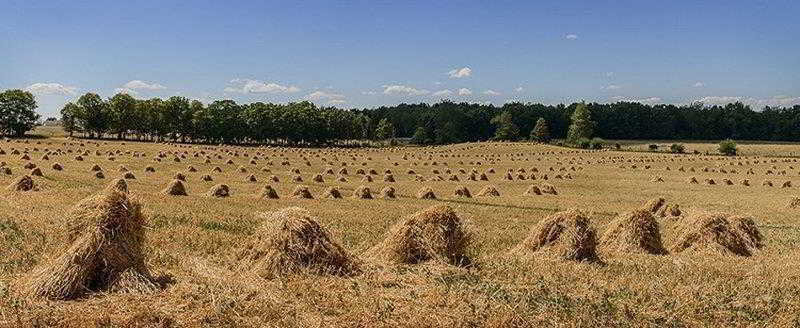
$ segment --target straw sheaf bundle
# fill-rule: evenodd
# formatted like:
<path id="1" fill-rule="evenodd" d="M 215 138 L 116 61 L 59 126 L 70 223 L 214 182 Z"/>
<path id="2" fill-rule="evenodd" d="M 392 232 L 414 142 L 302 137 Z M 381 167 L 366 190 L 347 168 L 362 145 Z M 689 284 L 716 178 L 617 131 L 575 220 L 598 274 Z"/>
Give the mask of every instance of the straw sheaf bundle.
<path id="1" fill-rule="evenodd" d="M 527 238 L 510 251 L 510 255 L 518 255 L 524 257 L 538 254 L 563 260 L 582 261 L 594 262 L 599 260 L 596 253 L 596 231 L 590 224 L 590 219 L 583 213 L 574 209 L 556 213 L 542 220 L 533 227 Z"/>
<path id="2" fill-rule="evenodd" d="M 94 292 L 130 292 L 147 293 L 157 291 L 160 287 L 147 268 L 142 250 L 145 239 L 144 218 L 141 212 L 141 205 L 135 200 L 129 199 L 126 193 L 107 188 L 103 193 L 83 200 L 73 208 L 66 220 L 69 247 L 58 256 L 51 259 L 33 270 L 22 282 L 24 295 L 32 299 L 70 300 Z"/>
<path id="3" fill-rule="evenodd" d="M 363 257 L 381 262 L 401 264 L 415 264 L 430 261 L 441 262 L 461 266 L 471 264 L 467 251 L 472 237 L 468 222 L 461 218 L 451 207 L 444 205 L 437 205 L 411 215 L 403 219 L 392 227 L 386 234 L 382 241 L 368 250 Z"/>
<path id="4" fill-rule="evenodd" d="M 356 259 L 334 241 L 329 232 L 323 227 L 304 208 L 292 207 L 263 215 L 264 222 L 246 242 L 237 255 L 237 264 L 238 270 L 250 273 L 268 279 L 291 274 L 304 272 L 316 274 L 346 275 L 352 275 L 360 272 L 360 266 Z"/>

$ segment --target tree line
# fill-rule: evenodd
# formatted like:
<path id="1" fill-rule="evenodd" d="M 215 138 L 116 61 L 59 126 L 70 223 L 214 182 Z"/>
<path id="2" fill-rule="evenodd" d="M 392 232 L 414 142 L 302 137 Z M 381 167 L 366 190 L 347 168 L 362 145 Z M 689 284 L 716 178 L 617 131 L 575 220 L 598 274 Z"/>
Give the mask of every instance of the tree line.
<path id="1" fill-rule="evenodd" d="M 243 104 L 230 100 L 218 100 L 208 104 L 182 97 L 139 99 L 124 93 L 105 99 L 94 93 L 87 93 L 61 108 L 61 120 L 65 131 L 72 135 L 78 134 L 84 137 L 209 143 L 302 144 L 314 145 L 327 144 L 346 145 L 365 140 L 390 140 L 404 137 L 416 144 L 442 144 L 491 140 L 533 140 L 546 142 L 552 139 L 576 140 L 577 136 L 609 139 L 714 140 L 730 139 L 747 140 L 800 141 L 800 106 L 786 107 L 766 107 L 756 110 L 742 103 L 708 106 L 702 104 L 680 105 L 650 105 L 633 102 L 601 103 L 582 103 L 550 105 L 513 102 L 501 106 L 443 101 L 433 104 L 421 103 L 358 109 L 344 109 L 316 105 L 307 101 L 278 104 L 258 102 Z M 34 96 L 27 91 L 7 90 L 0 94 L 0 135 L 21 135 L 33 128 L 39 117 L 35 112 L 36 104 Z M 571 125 L 581 132 L 569 134 Z"/>

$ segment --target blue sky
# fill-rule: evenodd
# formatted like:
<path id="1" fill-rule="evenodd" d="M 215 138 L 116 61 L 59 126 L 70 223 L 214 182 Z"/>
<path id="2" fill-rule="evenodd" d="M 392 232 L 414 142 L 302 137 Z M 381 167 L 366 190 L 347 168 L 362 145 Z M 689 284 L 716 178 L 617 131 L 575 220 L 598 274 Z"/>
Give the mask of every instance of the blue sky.
<path id="1" fill-rule="evenodd" d="M 800 105 L 800 1 L 647 1 L 163 1 L 57 1 L 5 0 L 0 6 L 0 89 L 21 88 L 36 93 L 42 115 L 55 115 L 65 102 L 74 100 L 84 92 L 96 92 L 107 98 L 118 92 L 128 92 L 139 98 L 182 96 L 207 102 L 226 98 L 244 102 L 282 102 L 309 99 L 319 104 L 346 107 L 370 107 L 408 102 L 435 102 L 443 98 L 459 101 L 502 103 L 515 100 L 548 103 L 582 100 L 602 102 L 633 100 L 649 103 L 686 103 L 700 100 L 711 103 L 739 100 L 756 105 Z"/>

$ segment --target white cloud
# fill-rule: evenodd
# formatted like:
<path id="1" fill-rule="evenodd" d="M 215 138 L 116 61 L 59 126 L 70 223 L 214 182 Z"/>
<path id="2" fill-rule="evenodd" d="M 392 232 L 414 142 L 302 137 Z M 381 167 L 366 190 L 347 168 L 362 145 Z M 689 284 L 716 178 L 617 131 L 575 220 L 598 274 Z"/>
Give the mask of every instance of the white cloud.
<path id="1" fill-rule="evenodd" d="M 494 96 L 500 95 L 500 93 L 496 91 L 490 89 L 483 92 L 485 95 Z"/>
<path id="2" fill-rule="evenodd" d="M 362 94 L 365 95 L 374 95 L 378 93 L 374 91 L 373 91 L 362 91 Z"/>
<path id="3" fill-rule="evenodd" d="M 514 89 L 516 93 L 517 92 L 521 92 L 525 89 L 521 86 L 518 87 Z"/>
<path id="4" fill-rule="evenodd" d="M 451 91 L 447 89 L 443 89 L 445 90 L 440 90 L 433 93 L 432 96 L 437 97 L 446 97 L 452 95 L 452 91 Z"/>
<path id="5" fill-rule="evenodd" d="M 118 94 L 121 93 L 127 94 L 133 96 L 138 95 L 138 92 L 132 89 L 128 88 L 116 88 L 114 92 Z"/>
<path id="6" fill-rule="evenodd" d="M 383 88 L 384 88 L 383 93 L 387 95 L 396 95 L 417 96 L 424 95 L 429 93 L 429 91 L 422 89 L 417 89 L 409 86 L 401 85 L 384 85 Z"/>
<path id="7" fill-rule="evenodd" d="M 295 86 L 286 86 L 271 82 L 269 83 L 257 80 L 245 79 L 234 79 L 229 82 L 235 86 L 225 88 L 223 91 L 233 93 L 293 93 L 301 91 L 301 89 Z"/>
<path id="8" fill-rule="evenodd" d="M 319 90 L 307 95 L 307 99 L 314 101 L 328 101 L 329 104 L 341 104 L 346 103 L 344 95 L 330 92 L 320 91 Z"/>
<path id="9" fill-rule="evenodd" d="M 472 91 L 470 89 L 466 88 L 460 88 L 458 91 L 458 95 L 463 96 L 465 96 L 472 95 Z"/>
<path id="10" fill-rule="evenodd" d="M 157 83 L 149 83 L 144 81 L 138 80 L 133 80 L 123 85 L 123 88 L 133 90 L 139 89 L 154 90 L 162 90 L 167 88 Z"/>
<path id="11" fill-rule="evenodd" d="M 567 34 L 565 37 L 565 39 L 570 40 L 574 40 L 578 39 L 578 35 L 574 34 Z"/>
<path id="12" fill-rule="evenodd" d="M 77 88 L 75 87 L 67 86 L 57 83 L 35 83 L 25 88 L 25 90 L 38 95 L 51 95 L 55 94 L 64 95 L 75 95 Z"/>
<path id="13" fill-rule="evenodd" d="M 448 74 L 450 78 L 462 78 L 471 76 L 471 69 L 468 67 L 462 67 L 464 68 L 460 68 L 454 69 L 452 70 L 447 73 Z"/>
<path id="14" fill-rule="evenodd" d="M 607 72 L 606 71 L 605 76 L 611 78 L 609 77 L 613 77 L 615 73 L 613 72 Z"/>
<path id="15" fill-rule="evenodd" d="M 708 105 L 724 105 L 730 103 L 740 102 L 744 104 L 749 105 L 755 109 L 759 109 L 766 106 L 777 107 L 789 107 L 797 105 L 800 105 L 800 96 L 796 97 L 792 97 L 783 95 L 779 95 L 771 98 L 765 98 L 761 99 L 752 97 L 726 96 L 709 96 L 703 97 L 695 101 Z"/>
<path id="16" fill-rule="evenodd" d="M 652 105 L 662 103 L 662 99 L 658 97 L 653 97 L 637 99 L 634 99 L 626 97 L 619 96 L 615 96 L 610 98 L 616 102 L 636 102 L 638 103 Z"/>
<path id="17" fill-rule="evenodd" d="M 601 89 L 608 90 L 618 90 L 622 87 L 621 86 L 612 84 L 604 87 Z"/>
<path id="18" fill-rule="evenodd" d="M 693 87 L 697 88 L 704 87 L 705 85 L 705 83 L 699 81 L 695 83 L 694 82 Z"/>

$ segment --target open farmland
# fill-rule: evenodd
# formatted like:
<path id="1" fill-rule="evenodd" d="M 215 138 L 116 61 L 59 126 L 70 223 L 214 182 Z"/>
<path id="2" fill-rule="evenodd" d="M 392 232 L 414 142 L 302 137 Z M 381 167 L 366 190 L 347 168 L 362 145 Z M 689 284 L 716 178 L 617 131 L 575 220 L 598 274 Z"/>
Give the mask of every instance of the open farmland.
<path id="1" fill-rule="evenodd" d="M 800 165 L 795 158 L 748 156 L 730 157 L 657 153 L 577 150 L 530 143 L 473 143 L 431 147 L 353 149 L 240 147 L 55 139 L 9 140 L 1 143 L 0 204 L 0 293 L 0 326 L 295 326 L 300 327 L 495 326 L 704 326 L 721 324 L 735 326 L 791 326 L 800 324 L 800 243 L 799 202 Z M 82 290 L 56 301 L 51 297 L 32 297 L 25 290 L 34 272 L 55 262 L 77 242 L 72 234 L 81 200 L 100 193 L 125 173 L 128 193 L 141 204 L 144 227 L 141 254 L 157 288 L 148 291 Z M 253 237 L 269 233 L 270 220 L 277 220 L 288 212 L 272 213 L 288 207 L 303 207 L 357 269 L 343 274 L 310 270 L 260 272 L 243 269 L 241 255 L 254 250 Z M 387 261 L 385 248 L 399 237 L 392 235 L 410 215 L 440 204 L 452 208 L 465 235 L 458 240 L 468 261 L 419 256 L 409 262 Z M 547 249 L 516 251 L 533 230 L 553 214 L 570 209 L 579 209 L 596 232 L 597 258 L 578 260 L 548 255 Z M 666 254 L 657 255 L 607 248 L 605 232 L 621 217 L 659 196 L 681 213 L 656 213 L 656 230 Z M 725 212 L 753 218 L 763 245 L 724 249 L 725 240 L 685 249 L 686 238 L 704 212 Z M 12 191 L 15 181 L 38 168 L 43 176 L 33 176 L 33 191 Z M 181 173 L 186 196 L 167 195 L 164 190 Z M 212 197 L 207 193 L 218 183 L 229 186 L 229 197 Z M 314 199 L 291 197 L 297 186 L 306 186 Z M 528 188 L 551 185 L 557 193 L 533 194 Z M 436 199 L 419 199 L 418 191 L 429 187 Z M 267 184 L 276 191 L 278 199 L 261 197 Z M 384 187 L 395 188 L 396 199 L 381 198 Z M 337 187 L 343 198 L 326 198 L 328 188 Z M 366 186 L 373 199 L 351 197 Z M 471 198 L 454 194 L 460 186 L 469 190 Z M 784 145 L 785 150 L 800 152 L 800 146 Z M 420 245 L 415 252 L 432 251 Z M 488 186 L 497 190 L 481 195 Z M 746 155 L 750 144 L 739 148 Z M 433 236 L 454 236 L 446 231 Z"/>

